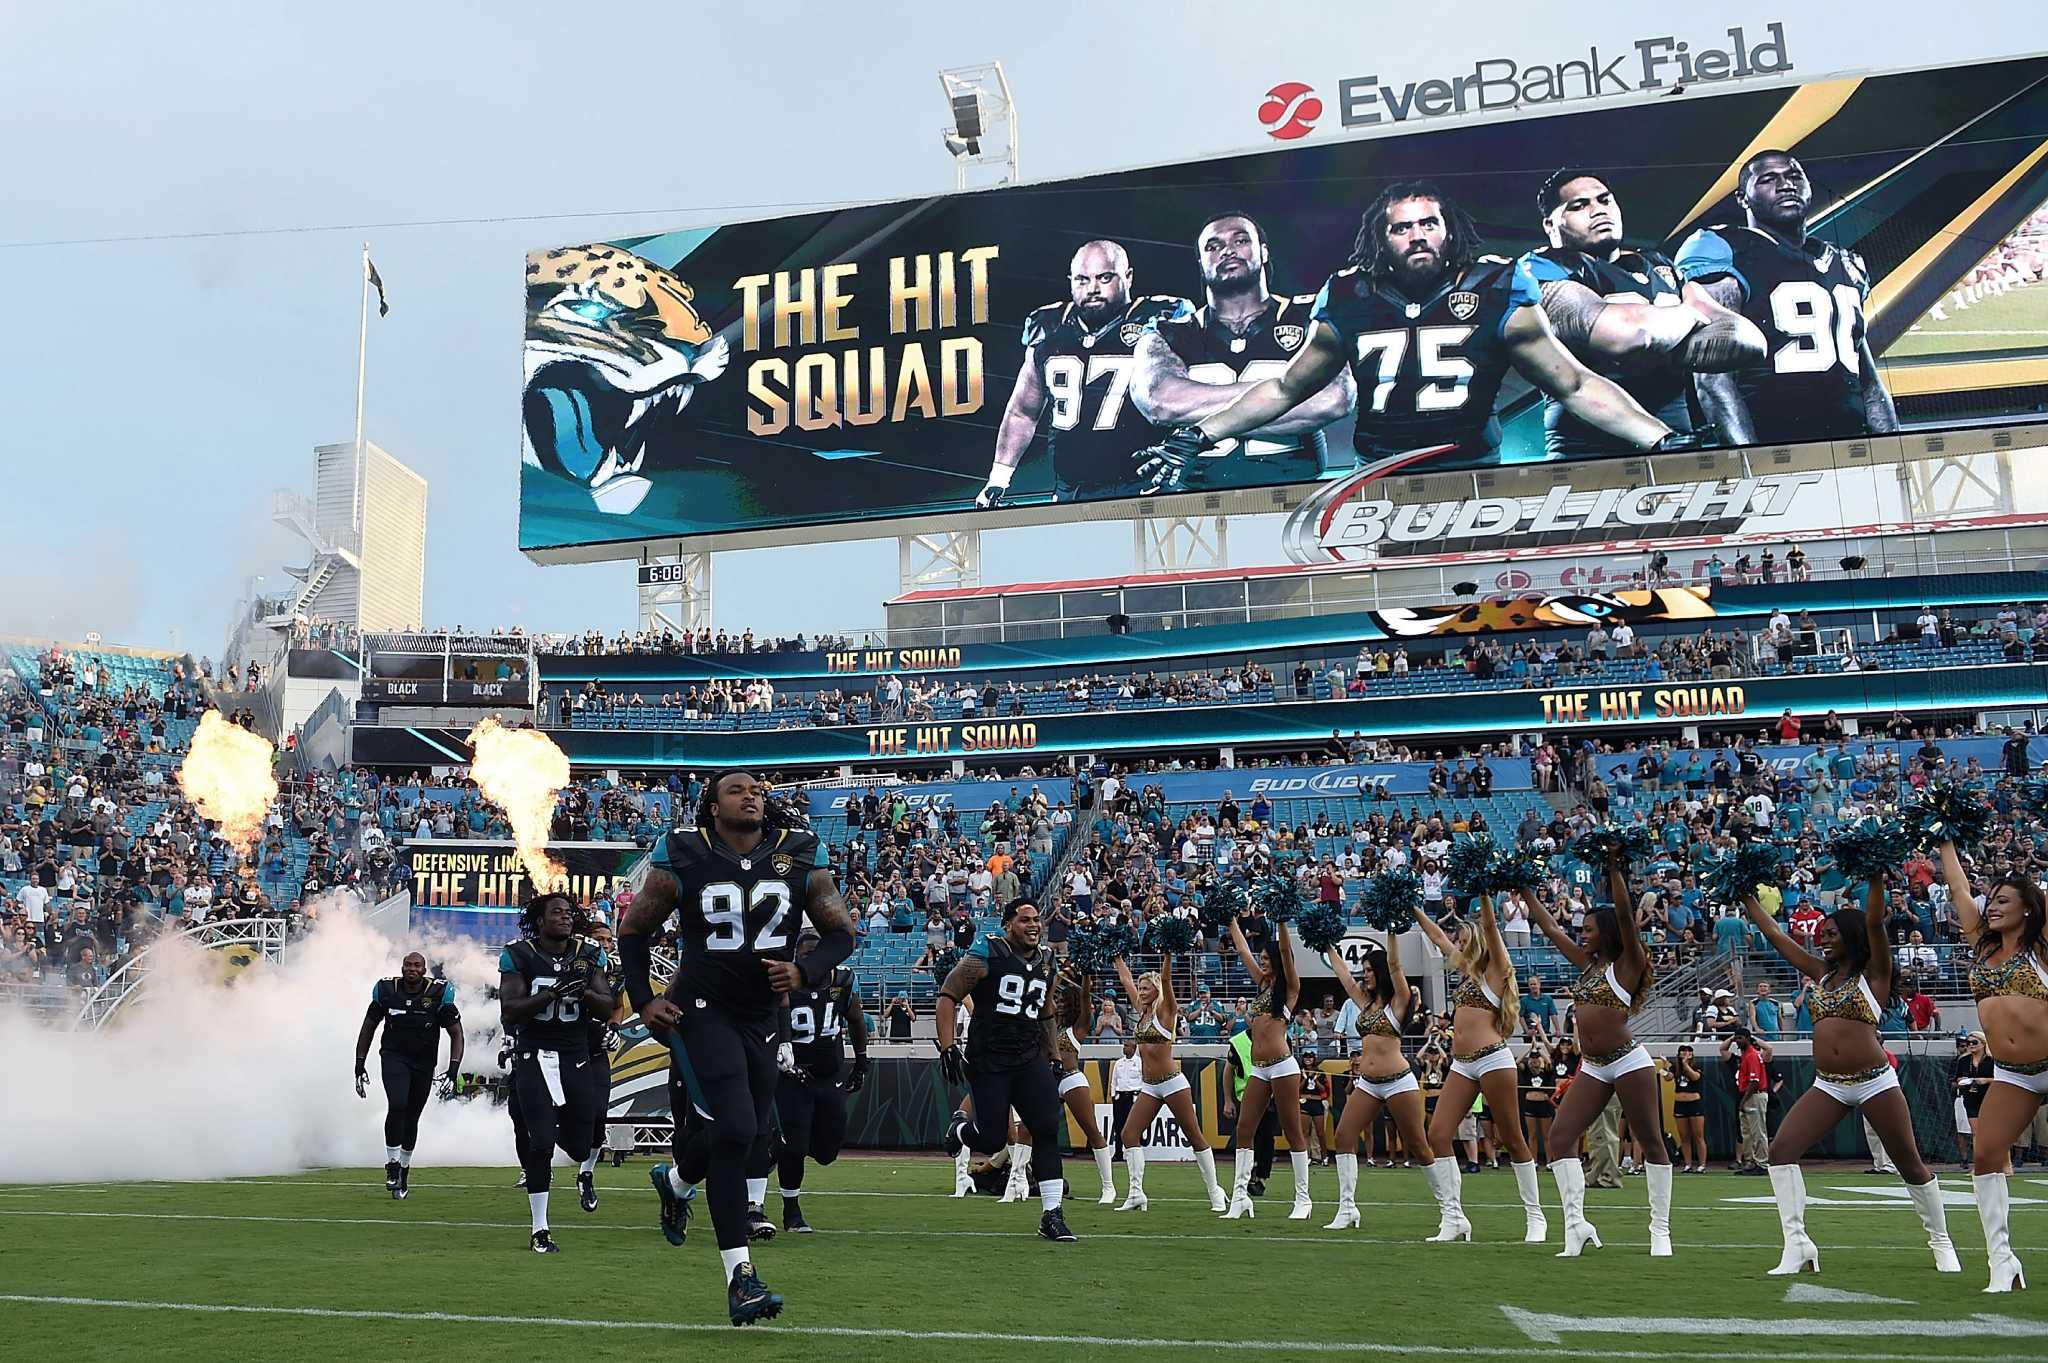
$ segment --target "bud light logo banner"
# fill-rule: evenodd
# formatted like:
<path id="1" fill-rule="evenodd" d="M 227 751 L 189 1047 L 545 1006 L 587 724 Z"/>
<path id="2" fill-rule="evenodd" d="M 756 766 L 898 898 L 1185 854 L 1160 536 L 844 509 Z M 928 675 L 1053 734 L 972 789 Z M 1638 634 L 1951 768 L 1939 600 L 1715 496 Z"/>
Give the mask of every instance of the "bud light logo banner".
<path id="1" fill-rule="evenodd" d="M 1530 480 L 1511 466 L 1832 442 L 2012 419 L 2000 391 L 2048 383 L 2048 347 L 2037 313 L 2048 288 L 2048 57 L 1803 84 L 1757 52 L 1761 30 L 1739 44 L 1753 80 L 1697 45 L 1649 40 L 1629 60 L 1685 97 L 1573 110 L 1520 85 L 1521 116 L 1341 141 L 1326 131 L 1379 110 L 1434 115 L 1445 100 L 1494 88 L 1419 72 L 1327 88 L 1291 78 L 1264 88 L 1265 149 L 1210 160 L 539 249 L 524 260 L 520 547 L 542 563 L 631 557 L 645 547 L 743 548 L 918 533 L 933 516 L 976 529 L 1058 523 L 1089 516 L 1270 513 L 1294 501 L 1274 489 L 1501 468 L 1496 496 Z M 1232 404 L 1285 372 L 1285 410 Z M 1675 505 L 1662 492 L 1612 509 L 1651 524 Z M 1358 539 L 1379 533 L 1349 512 Z"/>

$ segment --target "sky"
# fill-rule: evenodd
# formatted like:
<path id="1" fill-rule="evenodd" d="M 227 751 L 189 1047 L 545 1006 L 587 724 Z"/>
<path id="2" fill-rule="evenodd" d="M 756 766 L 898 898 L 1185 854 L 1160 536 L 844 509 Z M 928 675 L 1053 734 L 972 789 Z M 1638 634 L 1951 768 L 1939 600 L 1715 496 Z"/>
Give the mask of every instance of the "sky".
<path id="1" fill-rule="evenodd" d="M 14 323 L 0 331 L 0 632 L 218 651 L 249 578 L 277 592 L 306 552 L 268 517 L 273 489 L 311 489 L 312 448 L 353 434 L 361 245 L 367 240 L 389 292 L 391 315 L 370 320 L 365 433 L 430 481 L 426 619 L 431 626 L 630 629 L 636 599 L 630 564 L 537 568 L 515 550 L 522 261 L 528 248 L 950 190 L 938 68 L 1001 59 L 1018 101 L 1024 178 L 1041 179 L 1268 145 L 1252 111 L 1276 82 L 1447 75 L 1483 57 L 1560 60 L 1667 31 L 1709 42 L 1728 25 L 1783 21 L 1799 75 L 1946 63 L 2038 50 L 2038 3 L 1961 0 L 1931 26 L 1921 3 L 1730 3 L 1681 29 L 1612 0 L 1558 7 L 1471 0 L 1448 26 L 1431 6 L 1038 3 L 975 14 L 956 4 L 577 7 L 528 3 L 150 4 L 0 0 L 0 143 L 9 149 L 0 231 Z M 770 633 L 874 628 L 898 583 L 895 541 L 723 553 L 716 563 L 716 623 Z M 1118 523 L 984 534 L 985 583 L 1130 571 L 1131 527 Z M 1232 527 L 1233 563 L 1279 562 L 1275 517 Z"/>

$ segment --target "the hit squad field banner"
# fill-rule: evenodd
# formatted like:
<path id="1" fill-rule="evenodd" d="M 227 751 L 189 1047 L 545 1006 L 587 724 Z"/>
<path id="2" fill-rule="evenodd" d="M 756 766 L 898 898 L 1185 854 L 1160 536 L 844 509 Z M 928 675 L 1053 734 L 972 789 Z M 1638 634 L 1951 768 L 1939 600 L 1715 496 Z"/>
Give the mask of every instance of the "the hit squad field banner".
<path id="1" fill-rule="evenodd" d="M 1155 510 L 1273 511 L 1272 487 L 1406 473 L 1705 446 L 1786 445 L 1993 418 L 1985 392 L 2048 382 L 2048 59 L 1772 87 L 1771 36 L 1751 33 L 1735 59 L 1751 80 L 1689 85 L 1683 98 L 1365 140 L 1316 142 L 1205 162 L 535 251 L 527 258 L 521 546 L 544 559 L 605 557 L 637 542 L 723 536 L 729 546 L 896 534 L 924 516 L 978 512 L 991 525 L 1071 518 L 1075 505 L 1162 497 Z M 1237 439 L 1163 462 L 1144 454 L 1174 428 L 1207 417 L 1294 365 L 1285 396 Z"/>
<path id="2" fill-rule="evenodd" d="M 501 942 L 517 936 L 516 914 L 534 890 L 512 842 L 454 839 L 411 839 L 399 853 L 410 865 L 414 928 L 432 927 L 451 934 Z M 568 875 L 568 892 L 581 903 L 597 899 L 624 881 L 646 852 L 632 843 L 552 843 L 547 854 L 563 865 Z"/>

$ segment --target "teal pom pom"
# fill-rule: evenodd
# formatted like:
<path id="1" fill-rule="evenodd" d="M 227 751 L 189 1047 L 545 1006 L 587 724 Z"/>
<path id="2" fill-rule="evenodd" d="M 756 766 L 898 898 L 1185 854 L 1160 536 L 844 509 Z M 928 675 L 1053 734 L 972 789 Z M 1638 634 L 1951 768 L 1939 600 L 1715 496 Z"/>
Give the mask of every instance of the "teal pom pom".
<path id="1" fill-rule="evenodd" d="M 1908 801 L 1902 813 L 1919 846 L 1928 849 L 1937 848 L 1943 841 L 1954 842 L 1958 848 L 1966 849 L 1980 842 L 1988 831 L 1993 813 L 1988 805 L 1973 792 L 1958 784 L 1942 783 L 1933 785 Z"/>
<path id="2" fill-rule="evenodd" d="M 1451 887 L 1465 896 L 1491 893 L 1489 874 L 1497 851 L 1490 837 L 1474 836 L 1455 842 L 1445 859 L 1445 871 Z"/>
<path id="3" fill-rule="evenodd" d="M 1133 935 L 1127 925 L 1117 922 L 1083 924 L 1073 929 L 1068 937 L 1068 958 L 1082 973 L 1090 975 L 1106 974 L 1112 971 L 1117 960 L 1129 955 L 1136 945 Z"/>
<path id="4" fill-rule="evenodd" d="M 1296 919 L 1295 930 L 1303 943 L 1309 950 L 1321 953 L 1329 950 L 1344 938 L 1348 929 L 1348 922 L 1342 911 L 1336 906 L 1318 901 L 1303 908 Z"/>
<path id="5" fill-rule="evenodd" d="M 1374 876 L 1366 883 L 1361 900 L 1361 914 L 1371 926 L 1383 932 L 1403 930 L 1413 922 L 1413 911 L 1421 903 L 1422 885 L 1418 876 L 1405 869 L 1391 869 Z"/>
<path id="6" fill-rule="evenodd" d="M 1144 944 L 1147 950 L 1163 953 L 1182 954 L 1193 948 L 1196 938 L 1195 924 L 1184 918 L 1169 915 L 1152 920 L 1146 931 Z"/>
<path id="7" fill-rule="evenodd" d="M 1245 911 L 1249 903 L 1249 897 L 1245 888 L 1233 880 L 1219 878 L 1211 880 L 1204 889 L 1197 906 L 1198 916 L 1204 925 L 1213 929 L 1223 928 Z"/>
<path id="8" fill-rule="evenodd" d="M 1274 923 L 1288 923 L 1295 919 L 1301 910 L 1302 901 L 1298 885 L 1291 875 L 1280 873 L 1263 877 L 1251 893 L 1252 902 Z"/>
<path id="9" fill-rule="evenodd" d="M 1731 852 L 1716 857 L 1700 870 L 1700 881 L 1714 903 L 1739 906 L 1744 898 L 1755 894 L 1759 885 L 1779 886 L 1782 882 L 1783 851 L 1779 844 L 1766 840 L 1742 842 Z"/>
<path id="10" fill-rule="evenodd" d="M 1865 881 L 1881 876 L 1895 874 L 1915 851 L 1913 835 L 1895 821 L 1866 818 L 1839 831 L 1829 846 L 1839 869 L 1852 880 Z"/>
<path id="11" fill-rule="evenodd" d="M 1528 852 L 1518 850 L 1500 849 L 1494 856 L 1486 872 L 1487 892 L 1497 895 L 1501 894 L 1534 890 L 1541 886 L 1547 875 L 1546 866 L 1540 858 Z"/>
<path id="12" fill-rule="evenodd" d="M 1612 850 L 1617 852 L 1623 864 L 1647 859 L 1653 854 L 1654 844 L 1649 830 L 1641 824 L 1619 825 L 1610 823 L 1590 830 L 1573 841 L 1570 851 L 1579 860 L 1594 867 L 1604 867 Z"/>

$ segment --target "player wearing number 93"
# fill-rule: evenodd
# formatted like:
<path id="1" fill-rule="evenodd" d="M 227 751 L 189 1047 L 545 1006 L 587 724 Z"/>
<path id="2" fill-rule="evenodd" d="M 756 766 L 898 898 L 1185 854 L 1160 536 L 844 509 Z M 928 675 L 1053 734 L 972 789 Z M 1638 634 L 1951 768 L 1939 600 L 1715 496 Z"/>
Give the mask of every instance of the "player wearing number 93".
<path id="1" fill-rule="evenodd" d="M 1870 282 L 1861 256 L 1807 235 L 1812 188 L 1801 163 L 1786 151 L 1766 150 L 1753 155 L 1739 171 L 1737 195 L 1747 223 L 1700 228 L 1681 246 L 1676 262 L 1689 298 L 1703 297 L 1746 316 L 1763 332 L 1768 354 L 1762 362 L 1731 374 L 1703 375 L 1696 381 L 1703 406 L 1730 444 L 1790 442 L 1894 432 L 1898 421 L 1867 341 L 1864 310 Z"/>
<path id="2" fill-rule="evenodd" d="M 1069 274 L 1071 302 L 1049 304 L 1030 313 L 1023 329 L 1024 360 L 998 430 L 992 467 L 975 507 L 985 509 L 1001 504 L 1036 432 L 1045 424 L 1056 502 L 1106 498 L 1134 491 L 1131 454 L 1154 440 L 1158 431 L 1130 400 L 1134 347 L 1152 322 L 1186 315 L 1192 308 L 1178 297 L 1133 297 L 1133 274 L 1125 248 L 1112 240 L 1086 242 L 1073 256 Z"/>
<path id="3" fill-rule="evenodd" d="M 1008 1142 L 1010 1112 L 1014 1109 L 1032 1138 L 1031 1166 L 1043 1207 L 1039 1236 L 1062 1243 L 1076 1240 L 1061 1212 L 1064 1182 L 1060 1156 L 1065 1116 L 1054 1059 L 1056 1023 L 1048 1003 L 1058 964 L 1052 952 L 1041 945 L 1042 920 L 1036 904 L 1021 898 L 1004 908 L 1002 933 L 986 935 L 974 944 L 941 985 L 936 1008 L 937 1038 L 944 1076 L 950 1085 L 967 1084 L 972 1094 L 974 1118 L 956 1110 L 946 1136 L 947 1154 L 956 1156 L 963 1146 L 991 1156 Z M 974 1017 L 964 1052 L 957 1042 L 958 1009 L 971 998 Z"/>
<path id="4" fill-rule="evenodd" d="M 667 833 L 650 856 L 643 884 L 621 917 L 620 940 L 628 997 L 652 1032 L 668 1040 L 690 1102 L 706 1136 L 703 1178 L 728 1283 L 728 1308 L 734 1324 L 747 1324 L 779 1314 L 783 1299 L 763 1286 L 750 1264 L 747 1170 L 757 1142 L 765 1145 L 776 1088 L 779 1003 L 788 992 L 822 987 L 853 950 L 852 925 L 819 843 L 793 808 L 770 798 L 765 785 L 750 772 L 734 770 L 713 777 L 697 810 L 697 826 Z M 649 981 L 651 937 L 674 912 L 678 925 L 678 967 L 664 996 L 656 999 Z M 656 1166 L 665 1233 L 694 1193 L 694 1170 Z M 806 916 L 819 929 L 819 943 L 798 961 L 795 941 Z"/>
<path id="5" fill-rule="evenodd" d="M 1421 449 L 1462 464 L 1497 461 L 1500 430 L 1493 408 L 1502 381 L 1511 367 L 1578 418 L 1631 450 L 1688 448 L 1692 442 L 1643 409 L 1624 389 L 1581 364 L 1553 333 L 1526 265 L 1479 254 L 1480 237 L 1469 217 L 1435 185 L 1417 180 L 1387 187 L 1363 214 L 1350 265 L 1329 279 L 1316 301 L 1310 333 L 1283 373 L 1251 386 L 1227 407 L 1177 429 L 1147 452 L 1148 491 L 1179 490 L 1204 453 L 1228 439 L 1270 426 L 1315 397 L 1349 364 L 1358 382 L 1354 447 L 1362 464 L 1374 464 Z"/>
<path id="6" fill-rule="evenodd" d="M 526 1137 L 525 1182 L 532 1219 L 531 1247 L 540 1254 L 557 1252 L 549 1230 L 547 1208 L 552 1156 L 557 1146 L 579 1166 L 589 1158 L 598 1102 L 597 1060 L 590 1052 L 588 1015 L 610 1015 L 615 1000 L 604 973 L 606 962 L 599 946 L 574 932 L 576 905 L 565 893 L 544 893 L 528 903 L 520 923 L 533 934 L 505 946 L 500 959 L 501 1022 L 508 1032 L 517 1029 L 512 1078 Z"/>

